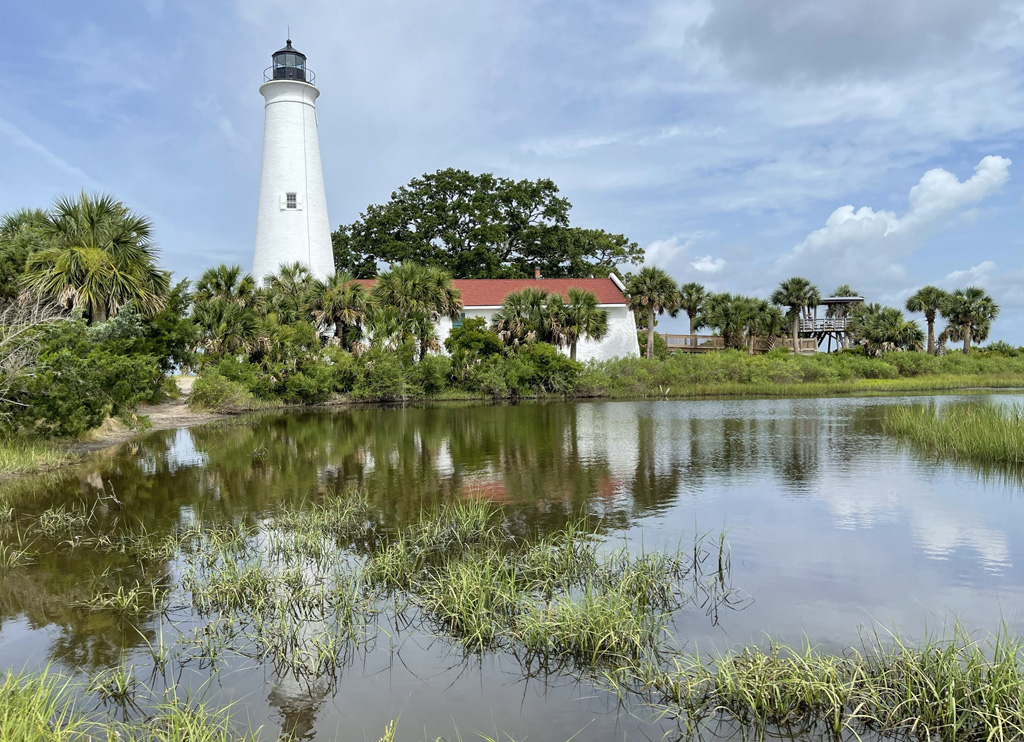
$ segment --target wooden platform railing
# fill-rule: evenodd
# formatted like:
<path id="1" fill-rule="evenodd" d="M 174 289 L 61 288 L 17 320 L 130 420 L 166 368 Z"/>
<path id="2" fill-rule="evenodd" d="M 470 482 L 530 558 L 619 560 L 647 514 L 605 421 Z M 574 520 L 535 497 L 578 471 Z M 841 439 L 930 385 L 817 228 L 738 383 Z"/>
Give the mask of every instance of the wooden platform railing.
<path id="1" fill-rule="evenodd" d="M 724 340 L 721 336 L 701 335 L 676 335 L 662 334 L 661 336 L 666 342 L 670 352 L 705 352 L 713 350 L 721 350 L 725 348 Z"/>
<path id="2" fill-rule="evenodd" d="M 704 335 L 680 335 L 662 334 L 661 336 L 666 342 L 669 352 L 700 353 L 725 349 L 724 339 L 720 336 Z M 792 350 L 793 344 L 791 338 L 776 338 L 772 340 L 764 338 L 755 338 L 754 345 L 754 353 L 766 353 L 775 348 L 788 348 Z M 808 354 L 817 352 L 818 341 L 813 338 L 799 338 L 798 353 Z"/>
<path id="3" fill-rule="evenodd" d="M 799 331 L 810 333 L 846 332 L 849 319 L 845 317 L 838 317 L 836 318 L 799 318 Z"/>

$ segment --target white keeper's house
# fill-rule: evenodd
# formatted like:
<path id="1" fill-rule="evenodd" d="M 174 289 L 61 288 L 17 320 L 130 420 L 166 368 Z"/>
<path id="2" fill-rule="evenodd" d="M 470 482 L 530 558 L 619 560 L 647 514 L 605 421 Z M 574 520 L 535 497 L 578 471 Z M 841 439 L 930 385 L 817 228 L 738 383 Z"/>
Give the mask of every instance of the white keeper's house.
<path id="1" fill-rule="evenodd" d="M 577 360 L 581 362 L 619 357 L 639 357 L 639 347 L 634 313 L 628 308 L 623 283 L 614 274 L 611 278 L 507 279 L 454 279 L 453 284 L 460 292 L 463 304 L 462 317 L 456 321 L 442 317 L 437 326 L 439 341 L 443 344 L 453 326 L 459 326 L 464 318 L 483 317 L 490 327 L 492 317 L 509 294 L 528 288 L 542 289 L 551 294 L 558 293 L 567 301 L 570 287 L 585 290 L 595 295 L 601 308 L 608 312 L 608 332 L 604 339 L 597 341 L 581 338 L 577 346 Z M 369 289 L 374 283 L 373 278 L 359 281 Z M 569 349 L 561 349 L 567 355 Z"/>

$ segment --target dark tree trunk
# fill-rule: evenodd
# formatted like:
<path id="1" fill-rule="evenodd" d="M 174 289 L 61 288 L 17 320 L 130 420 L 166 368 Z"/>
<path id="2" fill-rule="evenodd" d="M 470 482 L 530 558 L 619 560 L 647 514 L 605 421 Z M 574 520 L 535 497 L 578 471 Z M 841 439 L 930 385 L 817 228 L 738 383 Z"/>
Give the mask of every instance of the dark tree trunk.
<path id="1" fill-rule="evenodd" d="M 928 354 L 935 355 L 936 349 L 935 349 L 934 326 L 934 318 L 932 318 L 927 320 L 927 350 Z"/>
<path id="2" fill-rule="evenodd" d="M 103 324 L 107 319 L 106 303 L 101 301 L 93 305 L 91 315 L 91 320 L 93 324 Z"/>
<path id="3" fill-rule="evenodd" d="M 689 333 L 692 337 L 694 334 L 694 315 L 689 314 Z"/>
<path id="4" fill-rule="evenodd" d="M 971 330 L 972 328 L 970 324 L 966 324 L 962 326 L 963 336 L 963 354 L 968 355 L 970 350 L 971 334 Z"/>
<path id="5" fill-rule="evenodd" d="M 570 359 L 574 361 L 576 360 L 577 348 L 577 340 L 573 340 L 570 346 Z"/>

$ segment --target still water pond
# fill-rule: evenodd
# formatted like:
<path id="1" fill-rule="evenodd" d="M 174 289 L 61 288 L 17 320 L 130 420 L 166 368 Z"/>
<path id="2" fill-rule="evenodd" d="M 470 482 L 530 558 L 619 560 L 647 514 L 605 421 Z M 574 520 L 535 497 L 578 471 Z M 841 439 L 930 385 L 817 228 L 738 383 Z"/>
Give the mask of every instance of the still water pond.
<path id="1" fill-rule="evenodd" d="M 17 544 L 23 526 L 47 511 L 86 509 L 92 518 L 87 534 L 171 531 L 200 517 L 206 522 L 257 522 L 284 503 L 302 508 L 324 493 L 363 488 L 386 524 L 397 529 L 439 502 L 474 496 L 501 504 L 525 533 L 550 533 L 581 513 L 600 519 L 603 539 L 647 550 L 689 548 L 696 533 L 726 534 L 732 557 L 733 608 L 683 611 L 672 626 L 680 647 L 705 653 L 774 639 L 838 649 L 859 644 L 865 630 L 892 628 L 913 639 L 957 621 L 984 633 L 1006 624 L 1018 631 L 1024 600 L 1024 504 L 1021 473 L 938 461 L 883 436 L 879 422 L 890 404 L 1003 404 L 1024 402 L 1020 393 L 901 398 L 622 402 L 347 410 L 277 416 L 156 433 L 104 452 L 68 472 L 7 483 L 13 513 L 0 539 Z M 37 669 L 51 663 L 86 677 L 128 661 L 153 693 L 169 681 L 221 706 L 235 702 L 235 712 L 266 731 L 309 740 L 377 740 L 390 719 L 401 717 L 399 739 L 503 732 L 515 739 L 560 740 L 585 729 L 579 739 L 657 740 L 674 726 L 565 672 L 525 674 L 518 660 L 501 652 L 468 657 L 445 638 L 416 632 L 383 635 L 328 679 L 297 679 L 256 658 L 228 657 L 215 670 L 197 661 L 149 677 L 153 645 L 165 641 L 173 655 L 174 637 L 195 626 L 187 611 L 152 612 L 131 619 L 83 604 L 116 586 L 171 581 L 182 566 L 176 557 L 142 567 L 123 555 L 91 551 L 80 535 L 32 536 L 30 564 L 0 573 L 0 667 Z"/>

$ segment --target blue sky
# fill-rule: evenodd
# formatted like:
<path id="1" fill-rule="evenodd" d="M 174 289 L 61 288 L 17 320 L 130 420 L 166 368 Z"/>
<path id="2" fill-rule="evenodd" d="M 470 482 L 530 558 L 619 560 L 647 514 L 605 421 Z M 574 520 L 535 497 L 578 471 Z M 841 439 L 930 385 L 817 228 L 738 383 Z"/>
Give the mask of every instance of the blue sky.
<path id="1" fill-rule="evenodd" d="M 627 234 L 679 280 L 699 280 L 714 289 L 765 295 L 788 275 L 807 275 L 826 292 L 846 281 L 870 299 L 896 304 L 924 283 L 985 286 L 1004 308 L 992 336 L 1024 344 L 1024 174 L 1024 2 L 991 0 L 718 0 L 714 2 L 566 0 L 361 0 L 291 4 L 253 0 L 218 2 L 152 0 L 41 1 L 4 7 L 5 63 L 0 83 L 0 212 L 49 204 L 57 194 L 108 191 L 154 219 L 164 263 L 179 276 L 194 276 L 220 261 L 251 265 L 262 138 L 262 72 L 287 29 L 317 75 L 322 153 L 332 225 L 348 222 L 416 175 L 451 166 L 519 178 L 551 177 L 573 204 L 573 223 Z"/>

